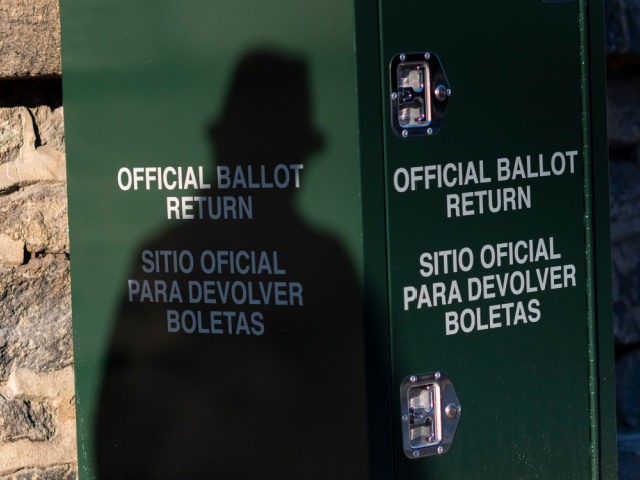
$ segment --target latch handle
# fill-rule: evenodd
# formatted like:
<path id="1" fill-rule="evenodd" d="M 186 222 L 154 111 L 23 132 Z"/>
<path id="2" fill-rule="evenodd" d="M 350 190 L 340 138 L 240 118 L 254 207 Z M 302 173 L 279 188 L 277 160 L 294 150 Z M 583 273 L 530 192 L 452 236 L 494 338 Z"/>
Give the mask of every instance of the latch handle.
<path id="1" fill-rule="evenodd" d="M 428 136 L 436 134 L 440 129 L 447 105 L 452 91 L 437 54 L 430 52 L 420 53 L 402 53 L 394 56 L 390 64 L 392 126 L 395 132 L 402 137 L 415 136 Z"/>
<path id="2" fill-rule="evenodd" d="M 401 416 L 404 454 L 409 458 L 416 459 L 433 455 L 440 455 L 446 453 L 451 447 L 462 409 L 454 388 L 448 376 L 443 371 L 409 376 L 401 383 L 401 403 L 402 409 Z"/>

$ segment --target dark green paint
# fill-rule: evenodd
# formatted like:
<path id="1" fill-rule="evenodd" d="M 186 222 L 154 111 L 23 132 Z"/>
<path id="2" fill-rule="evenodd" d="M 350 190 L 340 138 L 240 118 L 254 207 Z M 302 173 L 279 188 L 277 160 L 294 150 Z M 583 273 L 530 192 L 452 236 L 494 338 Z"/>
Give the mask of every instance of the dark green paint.
<path id="1" fill-rule="evenodd" d="M 589 95 L 591 111 L 591 135 L 593 202 L 592 201 L 593 223 L 596 227 L 593 232 L 595 280 L 596 335 L 597 340 L 596 349 L 598 361 L 597 382 L 599 386 L 598 396 L 599 452 L 601 478 L 617 478 L 616 452 L 617 448 L 615 416 L 611 414 L 615 409 L 615 377 L 613 344 L 611 284 L 610 266 L 611 262 L 610 242 L 609 217 L 609 190 L 608 147 L 606 131 L 605 74 L 606 70 L 604 46 L 604 18 L 602 2 L 589 2 L 587 24 L 588 39 Z"/>
<path id="2" fill-rule="evenodd" d="M 119 192 L 115 176 L 121 166 L 208 165 L 212 154 L 206 137 L 208 125 L 220 116 L 236 63 L 247 51 L 258 48 L 290 54 L 307 62 L 313 115 L 311 122 L 324 138 L 324 148 L 307 159 L 303 188 L 297 198 L 298 210 L 308 224 L 337 240 L 346 249 L 358 275 L 362 279 L 362 252 L 360 199 L 360 168 L 358 159 L 356 81 L 352 3 L 342 0 L 310 4 L 284 0 L 273 2 L 248 1 L 210 2 L 62 0 L 65 111 L 67 124 L 70 218 L 73 253 L 73 301 L 78 411 L 79 458 L 81 479 L 96 478 L 96 420 L 109 348 L 127 279 L 135 265 L 140 246 L 169 226 L 164 217 L 164 195 L 160 192 Z M 356 450 L 364 447 L 358 419 L 366 414 L 366 408 L 354 413 Z M 289 126 L 282 124 L 281 130 L 285 136 Z M 350 321 L 359 325 L 362 320 L 356 317 Z M 248 131 L 246 141 L 251 142 L 252 134 Z M 355 377 L 354 386 L 362 382 Z"/>
<path id="3" fill-rule="evenodd" d="M 82 480 L 101 478 L 96 467 L 96 419 L 123 293 L 142 246 L 168 226 L 163 207 L 165 192 L 119 192 L 115 181 L 121 166 L 201 165 L 210 162 L 211 147 L 206 138 L 207 127 L 222 114 L 236 62 L 250 49 L 265 48 L 303 59 L 308 68 L 313 124 L 325 139 L 324 148 L 306 159 L 303 185 L 296 197 L 297 211 L 307 226 L 332 238 L 349 254 L 365 302 L 352 324 L 361 326 L 366 346 L 366 369 L 353 379 L 356 386 L 367 380 L 367 405 L 352 415 L 357 419 L 368 413 L 368 432 L 348 424 L 335 438 L 350 436 L 362 447 L 368 434 L 370 479 L 499 479 L 615 478 L 615 436 L 609 266 L 608 197 L 601 4 L 584 2 L 500 1 L 411 2 L 402 7 L 388 0 L 310 2 L 239 0 L 232 2 L 185 1 L 62 0 L 64 95 L 67 135 L 80 476 Z M 542 319 L 535 324 L 447 337 L 443 333 L 444 307 L 405 313 L 400 304 L 402 286 L 423 284 L 416 269 L 419 252 L 554 235 L 564 262 L 577 266 L 577 287 L 540 294 Z M 488 175 L 495 176 L 492 164 L 496 157 L 543 153 L 548 155 L 557 150 L 580 150 L 577 174 L 531 182 L 533 209 L 443 221 L 445 189 L 398 195 L 391 182 L 396 167 L 484 159 Z M 396 53 L 427 50 L 438 53 L 454 92 L 440 134 L 431 138 L 400 139 L 389 128 L 389 62 Z M 400 383 L 406 375 L 441 370 L 449 373 L 464 408 L 452 450 L 442 457 L 409 461 L 401 451 L 398 396 Z M 252 354 L 240 344 L 236 355 Z M 593 228 L 584 228 L 585 213 Z M 474 185 L 457 191 L 486 188 Z"/>
<path id="4" fill-rule="evenodd" d="M 366 0 L 357 0 L 355 4 L 356 37 L 358 77 L 360 158 L 362 162 L 362 202 L 369 207 L 363 209 L 363 231 L 366 241 L 364 245 L 365 274 L 364 283 L 367 348 L 367 372 L 371 479 L 385 480 L 393 477 L 393 425 L 395 417 L 391 412 L 391 376 L 389 327 L 388 316 L 386 237 L 386 218 L 381 214 L 385 209 L 385 184 L 383 154 L 383 124 L 381 115 L 382 105 L 378 43 L 379 39 L 377 3 Z"/>
<path id="5" fill-rule="evenodd" d="M 397 388 L 407 375 L 443 370 L 451 376 L 464 409 L 452 450 L 441 458 L 417 461 L 406 459 L 396 441 L 395 453 L 397 478 L 595 478 L 613 478 L 610 469 L 599 469 L 599 440 L 611 442 L 611 430 L 598 434 L 598 399 L 593 301 L 594 287 L 591 246 L 593 231 L 609 228 L 605 220 L 592 230 L 590 223 L 591 185 L 589 92 L 583 54 L 587 47 L 586 14 L 577 2 L 550 5 L 537 1 L 517 2 L 449 2 L 445 4 L 415 4 L 408 11 L 381 0 L 382 66 L 400 52 L 434 51 L 440 57 L 454 92 L 440 134 L 426 139 L 402 139 L 390 132 L 388 105 L 384 117 L 387 122 L 385 141 L 387 180 L 393 383 Z M 439 307 L 403 311 L 402 287 L 440 280 L 464 282 L 467 276 L 512 271 L 518 267 L 486 270 L 475 268 L 468 274 L 446 275 L 442 278 L 422 279 L 418 273 L 420 253 L 468 247 L 477 251 L 484 244 L 554 236 L 563 261 L 577 266 L 577 288 Z M 393 189 L 392 178 L 396 168 L 484 160 L 490 177 L 495 180 L 495 158 L 579 150 L 581 159 L 575 175 L 467 187 L 399 193 Z M 485 323 L 487 305 L 539 298 L 543 317 L 534 324 L 449 336 L 445 335 L 445 311 L 482 307 Z M 468 191 L 531 184 L 533 207 L 529 210 L 447 219 L 445 215 L 445 193 Z M 382 71 L 383 98 L 389 98 L 387 71 Z M 600 325 L 609 323 L 611 317 L 600 309 Z M 464 12 L 453 22 L 442 21 L 454 12 Z M 596 162 L 607 164 L 600 149 Z M 530 263 L 519 269 L 539 267 Z"/>

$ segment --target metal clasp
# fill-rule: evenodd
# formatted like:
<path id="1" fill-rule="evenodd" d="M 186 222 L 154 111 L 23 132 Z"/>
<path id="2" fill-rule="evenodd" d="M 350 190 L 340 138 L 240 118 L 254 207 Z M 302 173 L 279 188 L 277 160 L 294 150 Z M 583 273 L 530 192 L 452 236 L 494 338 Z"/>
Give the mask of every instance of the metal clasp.
<path id="1" fill-rule="evenodd" d="M 401 396 L 403 448 L 405 455 L 409 458 L 413 459 L 446 453 L 451 447 L 461 412 L 461 406 L 450 379 L 442 371 L 418 375 L 411 375 L 404 380 L 401 386 Z"/>
<path id="2" fill-rule="evenodd" d="M 394 56 L 390 65 L 392 126 L 395 132 L 402 137 L 415 136 L 428 136 L 436 134 L 440 129 L 447 105 L 452 92 L 438 56 L 431 52 L 404 53 Z"/>

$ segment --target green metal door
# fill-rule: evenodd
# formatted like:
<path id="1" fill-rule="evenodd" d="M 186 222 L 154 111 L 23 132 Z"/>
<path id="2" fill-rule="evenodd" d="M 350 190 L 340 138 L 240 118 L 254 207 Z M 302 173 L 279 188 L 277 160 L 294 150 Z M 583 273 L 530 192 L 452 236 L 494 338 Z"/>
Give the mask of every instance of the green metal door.
<path id="1" fill-rule="evenodd" d="M 73 280 L 73 305 L 80 479 L 283 479 L 368 478 L 361 291 L 363 269 L 352 1 L 308 2 L 245 0 L 65 0 L 61 2 Z"/>
<path id="2" fill-rule="evenodd" d="M 594 367 L 590 217 L 585 192 L 589 192 L 588 112 L 584 58 L 583 8 L 577 1 L 509 0 L 398 3 L 386 0 L 380 2 L 381 66 L 386 125 L 384 129 L 387 196 L 389 281 L 395 469 L 397 479 L 598 479 L 597 428 L 591 424 L 596 414 Z M 458 397 L 461 412 L 454 413 L 457 429 L 451 449 L 432 456 L 420 453 L 429 438 L 401 439 L 419 423 L 401 395 L 401 385 L 422 374 L 449 376 Z M 434 74 L 438 58 L 447 76 L 450 97 L 436 93 L 438 79 L 426 86 L 432 109 L 447 104 L 439 131 L 406 132 L 398 124 L 398 64 L 411 61 Z"/>
<path id="3" fill-rule="evenodd" d="M 612 445 L 610 418 L 603 423 L 600 360 L 610 352 L 601 346 L 610 340 L 606 267 L 606 221 L 592 233 L 591 193 L 606 199 L 606 177 L 590 179 L 591 170 L 606 171 L 605 142 L 594 143 L 589 126 L 602 133 L 603 103 L 589 96 L 585 6 L 577 0 L 369 2 L 344 0 L 316 2 L 269 1 L 62 0 L 65 115 L 67 130 L 80 478 L 364 478 L 408 480 L 609 478 L 616 465 L 601 452 Z M 444 393 L 433 401 L 437 415 L 404 405 L 414 376 Z M 432 82 L 411 92 L 412 79 L 399 93 L 399 76 L 409 64 Z M 436 440 L 457 425 L 454 441 L 439 453 Z M 401 101 L 418 109 L 399 120 Z M 596 218 L 606 218 L 606 204 L 594 207 Z M 402 434 L 418 431 L 407 449 Z M 595 20 L 603 13 L 589 6 Z M 366 366 L 360 349 L 366 341 Z"/>

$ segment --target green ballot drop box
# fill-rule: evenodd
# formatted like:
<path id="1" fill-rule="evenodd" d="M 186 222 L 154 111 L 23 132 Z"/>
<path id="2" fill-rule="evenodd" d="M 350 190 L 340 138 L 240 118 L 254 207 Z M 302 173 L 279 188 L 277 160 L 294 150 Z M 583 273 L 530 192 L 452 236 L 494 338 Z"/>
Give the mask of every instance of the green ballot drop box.
<path id="1" fill-rule="evenodd" d="M 80 479 L 393 479 L 404 480 L 505 479 L 616 479 L 609 251 L 607 154 L 604 97 L 603 6 L 583 0 L 408 1 L 328 0 L 321 2 L 277 0 L 62 0 L 63 84 L 67 147 Z"/>

